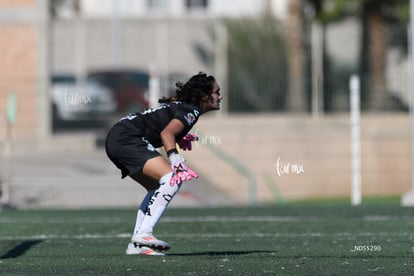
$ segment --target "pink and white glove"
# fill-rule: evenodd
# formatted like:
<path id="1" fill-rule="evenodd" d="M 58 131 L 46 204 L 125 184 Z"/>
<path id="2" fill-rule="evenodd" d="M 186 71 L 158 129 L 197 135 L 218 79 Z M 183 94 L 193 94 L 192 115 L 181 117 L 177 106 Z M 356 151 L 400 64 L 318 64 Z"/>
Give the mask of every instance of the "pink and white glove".
<path id="1" fill-rule="evenodd" d="M 194 134 L 188 133 L 183 137 L 181 141 L 178 142 L 179 147 L 183 150 L 187 150 L 191 151 L 192 150 L 192 146 L 191 142 L 200 140 L 198 136 Z"/>
<path id="2" fill-rule="evenodd" d="M 170 186 L 179 185 L 183 184 L 182 183 L 182 182 L 190 180 L 193 178 L 197 178 L 198 174 L 197 173 L 186 166 L 184 158 L 180 154 L 176 153 L 172 153 L 168 155 L 168 156 L 173 174 L 170 181 Z"/>

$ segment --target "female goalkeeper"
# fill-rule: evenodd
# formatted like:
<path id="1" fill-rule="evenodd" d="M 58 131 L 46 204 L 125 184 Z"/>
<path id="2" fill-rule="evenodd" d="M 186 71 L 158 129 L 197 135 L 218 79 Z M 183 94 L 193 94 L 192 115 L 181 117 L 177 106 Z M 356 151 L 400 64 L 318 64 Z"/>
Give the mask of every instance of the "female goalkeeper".
<path id="1" fill-rule="evenodd" d="M 167 250 L 171 247 L 167 242 L 159 240 L 152 235 L 153 229 L 161 217 L 169 203 L 177 192 L 183 182 L 198 177 L 197 173 L 186 166 L 184 158 L 179 154 L 176 148 L 176 142 L 182 149 L 191 149 L 191 141 L 197 138 L 188 133 L 195 124 L 200 116 L 208 111 L 219 110 L 221 101 L 220 88 L 214 77 L 201 72 L 193 76 L 185 83 L 177 82 L 176 87 L 176 95 L 169 98 L 163 98 L 159 100 L 160 106 L 138 113 L 130 114 L 122 119 L 111 128 L 106 139 L 106 152 L 110 160 L 121 170 L 122 178 L 129 176 L 143 186 L 148 191 L 139 208 L 133 235 L 126 252 L 128 254 L 159 255 L 165 254 L 154 250 Z M 169 162 L 159 154 L 156 148 L 163 146 L 167 154 Z"/>

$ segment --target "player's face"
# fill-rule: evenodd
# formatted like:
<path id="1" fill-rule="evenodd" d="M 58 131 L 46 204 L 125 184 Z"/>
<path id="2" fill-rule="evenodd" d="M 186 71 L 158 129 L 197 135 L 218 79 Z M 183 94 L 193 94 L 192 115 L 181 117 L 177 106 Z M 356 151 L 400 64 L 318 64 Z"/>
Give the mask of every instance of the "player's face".
<path id="1" fill-rule="evenodd" d="M 215 83 L 214 81 L 212 92 L 209 98 L 208 103 L 206 103 L 205 107 L 205 111 L 218 110 L 220 109 L 220 103 L 223 98 L 220 93 L 220 88 L 216 81 Z"/>

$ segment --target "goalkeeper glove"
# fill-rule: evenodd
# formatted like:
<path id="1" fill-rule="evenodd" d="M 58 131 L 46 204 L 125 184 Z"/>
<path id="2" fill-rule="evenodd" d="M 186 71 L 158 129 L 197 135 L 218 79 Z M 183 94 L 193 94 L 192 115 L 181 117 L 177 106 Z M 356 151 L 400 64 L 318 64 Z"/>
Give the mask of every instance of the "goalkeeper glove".
<path id="1" fill-rule="evenodd" d="M 194 171 L 189 168 L 185 165 L 185 161 L 182 155 L 178 154 L 179 153 L 175 150 L 171 150 L 173 151 L 169 151 L 168 156 L 173 174 L 170 181 L 170 186 L 179 185 L 181 185 L 182 182 L 190 180 L 193 178 L 197 178 L 198 174 Z"/>
<path id="2" fill-rule="evenodd" d="M 179 147 L 183 150 L 187 150 L 191 151 L 192 150 L 192 146 L 191 142 L 200 140 L 199 139 L 199 137 L 197 135 L 189 133 L 190 134 L 186 134 L 178 143 Z"/>

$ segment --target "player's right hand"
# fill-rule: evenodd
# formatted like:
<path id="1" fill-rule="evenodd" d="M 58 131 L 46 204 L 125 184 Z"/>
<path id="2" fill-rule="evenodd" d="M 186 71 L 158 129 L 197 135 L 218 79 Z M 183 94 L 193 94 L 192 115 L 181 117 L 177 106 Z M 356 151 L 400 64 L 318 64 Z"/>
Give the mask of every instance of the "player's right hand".
<path id="1" fill-rule="evenodd" d="M 183 150 L 187 150 L 191 151 L 192 150 L 192 146 L 191 142 L 200 140 L 198 139 L 200 138 L 196 135 L 191 133 L 188 133 L 183 137 L 181 141 L 178 142 L 179 147 Z"/>

